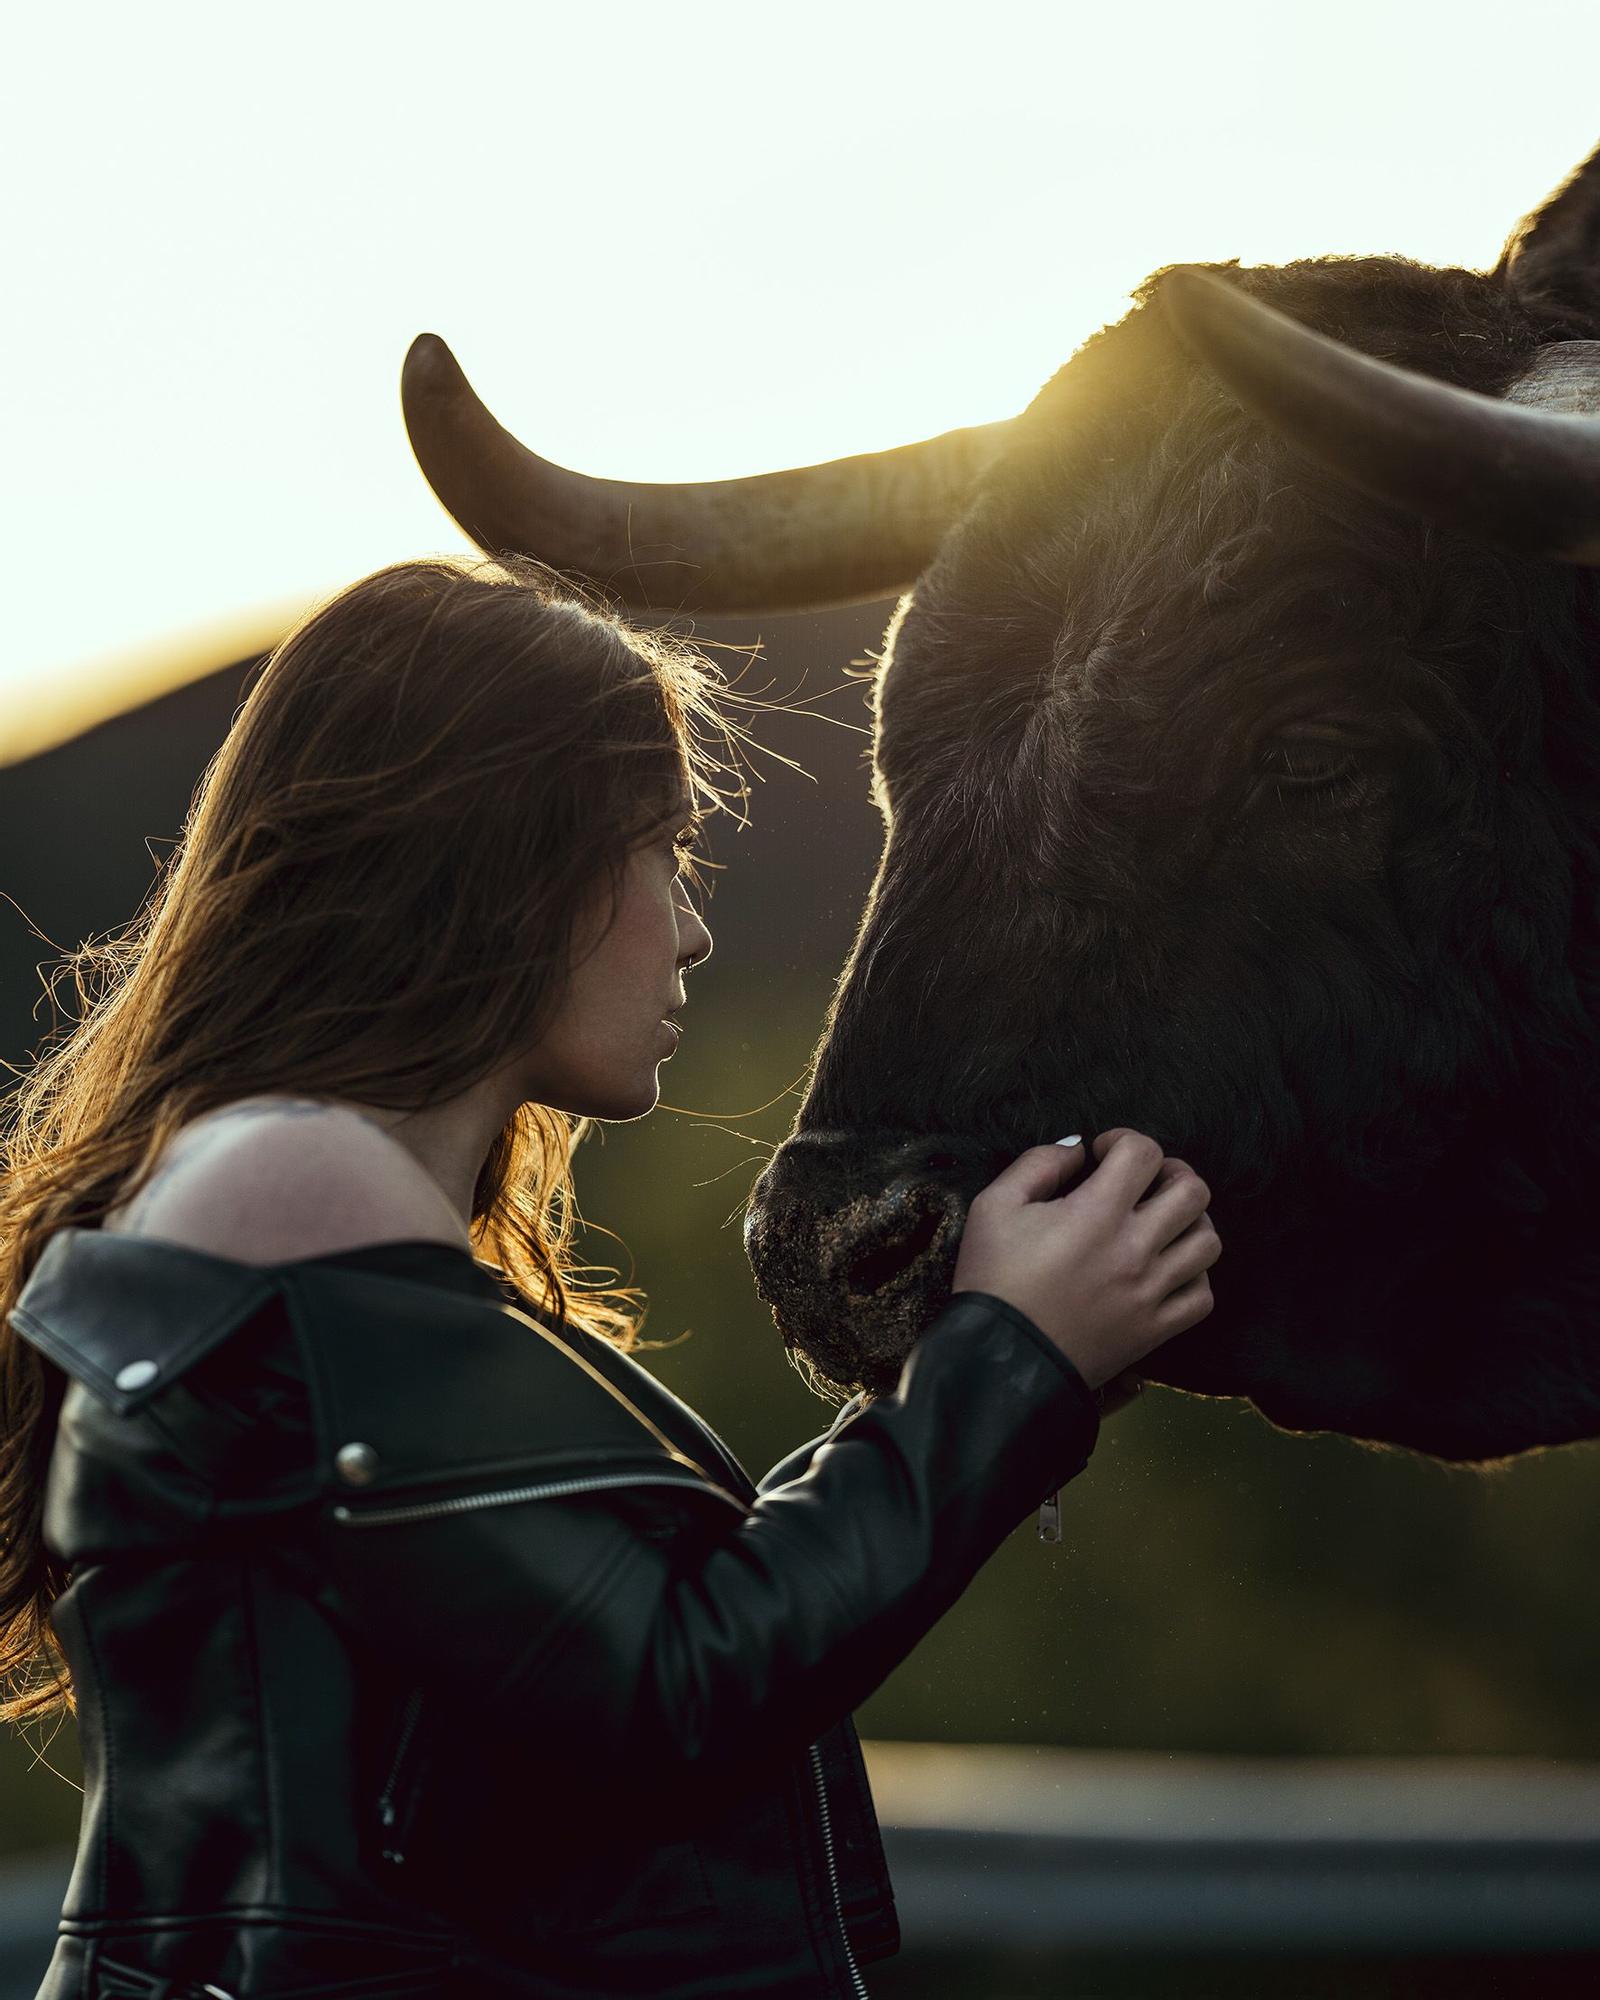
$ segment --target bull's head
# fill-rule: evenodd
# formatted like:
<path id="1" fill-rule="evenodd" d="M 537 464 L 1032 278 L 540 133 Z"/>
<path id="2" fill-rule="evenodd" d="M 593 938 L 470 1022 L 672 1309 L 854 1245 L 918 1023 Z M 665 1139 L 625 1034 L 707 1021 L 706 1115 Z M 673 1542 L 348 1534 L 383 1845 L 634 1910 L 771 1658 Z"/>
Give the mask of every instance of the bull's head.
<path id="1" fill-rule="evenodd" d="M 883 1388 L 946 1292 L 968 1199 L 1016 1151 L 1071 1129 L 1140 1126 L 1205 1174 L 1226 1248 L 1212 1317 L 1149 1359 L 1154 1378 L 1206 1393 L 1249 1395 L 1273 1420 L 1473 1459 L 1600 1432 L 1600 580 L 1600 236 L 1600 154 L 1513 237 L 1492 274 L 1354 258 L 1151 279 L 1127 320 L 1093 339 L 1013 423 L 802 472 L 679 490 L 583 480 L 535 458 L 492 422 L 439 341 L 419 340 L 407 362 L 406 410 L 418 456 L 444 502 L 484 548 L 521 548 L 655 604 L 789 609 L 905 587 L 875 691 L 875 788 L 887 844 L 798 1123 L 752 1197 L 747 1245 L 788 1347 L 820 1381 Z"/>

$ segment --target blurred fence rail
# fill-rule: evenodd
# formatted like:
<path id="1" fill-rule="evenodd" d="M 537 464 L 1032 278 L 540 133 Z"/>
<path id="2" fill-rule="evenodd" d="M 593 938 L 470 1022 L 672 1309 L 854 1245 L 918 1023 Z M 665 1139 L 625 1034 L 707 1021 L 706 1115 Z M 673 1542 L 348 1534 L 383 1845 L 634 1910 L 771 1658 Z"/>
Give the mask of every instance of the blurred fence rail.
<path id="1" fill-rule="evenodd" d="M 865 1971 L 874 2000 L 912 1993 L 1008 2000 L 1053 1994 L 1226 1994 L 1600 1993 L 1600 1766 L 1527 1759 L 1242 1759 L 876 1741 L 865 1746 L 901 1916 L 902 1954 Z M 30 2000 L 47 1955 L 68 1862 L 60 1855 L 0 1869 L 0 2000 Z"/>
<path id="2" fill-rule="evenodd" d="M 52 1947 L 55 1925 L 71 1862 L 70 1853 L 53 1853 L 33 1859 L 0 1862 L 0 2000 L 32 2000 Z"/>
<path id="3" fill-rule="evenodd" d="M 901 1918 L 902 1954 L 867 1971 L 874 2000 L 922 1992 L 1011 2000 L 1050 1995 L 1276 1995 L 1541 1995 L 1600 1992 L 1600 1766 L 1530 1759 L 1252 1759 L 876 1741 L 865 1746 Z"/>

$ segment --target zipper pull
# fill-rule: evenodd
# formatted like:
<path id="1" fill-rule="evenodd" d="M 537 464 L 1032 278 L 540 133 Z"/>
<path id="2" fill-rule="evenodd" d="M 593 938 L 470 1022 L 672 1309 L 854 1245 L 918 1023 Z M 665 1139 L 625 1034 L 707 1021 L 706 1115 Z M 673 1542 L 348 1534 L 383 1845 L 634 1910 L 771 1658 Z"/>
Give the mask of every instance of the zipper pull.
<path id="1" fill-rule="evenodd" d="M 1039 1510 L 1038 1531 L 1040 1540 L 1046 1543 L 1059 1543 L 1062 1539 L 1060 1523 L 1060 1494 L 1058 1490 L 1044 1501 Z"/>
<path id="2" fill-rule="evenodd" d="M 411 1690 L 403 1709 L 399 1734 L 386 1781 L 376 1803 L 376 1816 L 383 1835 L 379 1853 L 383 1862 L 395 1866 L 404 1864 L 403 1831 L 396 1831 L 400 1815 L 397 1801 L 402 1777 L 419 1721 L 424 1691 L 420 1685 Z"/>

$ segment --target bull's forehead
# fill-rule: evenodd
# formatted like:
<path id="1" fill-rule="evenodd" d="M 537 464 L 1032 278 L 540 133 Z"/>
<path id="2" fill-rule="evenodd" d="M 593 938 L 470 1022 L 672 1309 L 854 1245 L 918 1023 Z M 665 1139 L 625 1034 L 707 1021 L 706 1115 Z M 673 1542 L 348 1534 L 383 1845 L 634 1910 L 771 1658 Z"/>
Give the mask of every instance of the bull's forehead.
<path id="1" fill-rule="evenodd" d="M 1176 343 L 1157 304 L 1159 273 L 1126 320 L 1095 337 L 1041 390 L 965 520 L 950 534 L 893 635 L 886 688 L 952 671 L 966 676 L 965 700 L 1015 707 L 1077 677 L 1078 691 L 1126 697 L 1128 676 L 1181 675 L 1214 653 L 1274 642 L 1362 648 L 1424 615 L 1430 536 L 1417 522 L 1351 494 L 1253 419 Z M 1523 370 L 1542 333 L 1503 288 L 1477 273 L 1416 267 L 1395 259 L 1338 259 L 1232 272 L 1230 280 L 1309 325 L 1406 367 L 1495 394 Z"/>
<path id="2" fill-rule="evenodd" d="M 1024 781 L 1039 762 L 1057 776 L 1130 766 L 1146 775 L 1169 766 L 1202 775 L 1229 748 L 1243 753 L 1259 733 L 1317 719 L 1375 726 L 1402 708 L 1410 660 L 1452 632 L 1474 591 L 1471 581 L 1419 524 L 1337 490 L 1259 431 L 1246 435 L 1236 418 L 1194 443 L 1193 412 L 1181 409 L 1145 452 L 1123 451 L 1113 468 L 1067 453 L 1045 482 L 1033 471 L 985 496 L 894 624 L 877 693 L 877 757 L 891 789 L 912 770 L 932 776 L 986 762 Z"/>

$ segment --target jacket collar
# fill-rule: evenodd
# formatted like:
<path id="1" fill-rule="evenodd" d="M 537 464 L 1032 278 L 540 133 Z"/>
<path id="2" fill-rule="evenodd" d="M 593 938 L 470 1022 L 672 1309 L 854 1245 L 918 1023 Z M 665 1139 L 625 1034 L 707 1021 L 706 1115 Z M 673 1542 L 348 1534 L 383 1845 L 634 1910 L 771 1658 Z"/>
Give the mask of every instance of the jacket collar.
<path id="1" fill-rule="evenodd" d="M 67 1374 L 82 1381 L 121 1416 L 137 1410 L 183 1374 L 263 1304 L 277 1290 L 276 1268 L 242 1264 L 156 1239 L 134 1238 L 95 1229 L 63 1227 L 49 1237 L 10 1313 L 20 1333 Z"/>
<path id="2" fill-rule="evenodd" d="M 430 1306 L 415 1290 L 419 1284 L 497 1308 L 514 1352 L 525 1353 L 530 1328 L 559 1359 L 556 1378 L 577 1434 L 605 1453 L 675 1461 L 748 1500 L 755 1494 L 747 1473 L 700 1419 L 628 1356 L 555 1323 L 522 1299 L 504 1271 L 446 1243 L 411 1238 L 272 1265 L 250 1265 L 159 1239 L 68 1226 L 48 1239 L 11 1312 L 18 1332 L 70 1376 L 81 1381 L 120 1416 L 136 1412 L 195 1365 L 277 1294 L 287 1294 L 313 1316 L 321 1299 L 345 1331 L 341 1338 L 310 1341 L 305 1362 L 322 1383 L 324 1407 L 379 1397 L 388 1372 L 367 1353 L 360 1331 L 391 1345 L 415 1343 L 413 1364 L 399 1371 L 410 1395 L 429 1374 L 420 1357 L 426 1352 L 437 1368 L 440 1300 Z M 640 1403 L 671 1403 L 706 1448 L 692 1457 L 670 1439 Z M 545 1451 L 565 1456 L 559 1426 L 542 1440 Z M 497 1410 L 488 1411 L 480 1428 L 495 1431 Z M 474 1315 L 467 1323 L 481 1334 L 491 1329 Z M 487 1363 L 496 1342 L 478 1348 Z"/>

